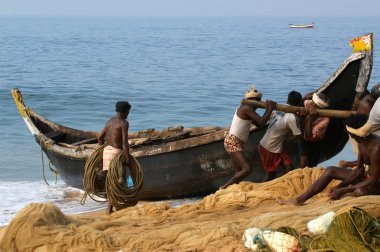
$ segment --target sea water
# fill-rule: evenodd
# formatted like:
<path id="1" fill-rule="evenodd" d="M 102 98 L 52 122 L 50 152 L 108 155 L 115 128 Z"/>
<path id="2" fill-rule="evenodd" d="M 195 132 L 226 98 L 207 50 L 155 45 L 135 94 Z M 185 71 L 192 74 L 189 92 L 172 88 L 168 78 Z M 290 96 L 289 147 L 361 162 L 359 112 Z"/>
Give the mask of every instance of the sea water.
<path id="1" fill-rule="evenodd" d="M 284 104 L 288 91 L 295 90 L 305 93 L 314 90 L 328 79 L 351 52 L 348 41 L 353 38 L 370 32 L 374 32 L 374 64 L 369 87 L 380 81 L 380 70 L 378 49 L 380 45 L 380 18 L 328 18 L 324 17 L 304 18 L 202 17 L 0 17 L 0 116 L 0 225 L 7 224 L 19 209 L 32 202 L 54 202 L 67 214 L 82 212 L 105 207 L 105 205 L 88 199 L 85 205 L 79 205 L 83 191 L 68 187 L 58 178 L 57 184 L 53 183 L 56 177 L 47 169 L 47 161 L 45 156 L 46 184 L 42 176 L 42 165 L 41 150 L 19 115 L 11 96 L 11 88 L 18 87 L 21 91 L 26 104 L 47 118 L 63 125 L 84 130 L 100 130 L 110 116 L 114 115 L 114 103 L 119 100 L 127 100 L 133 105 L 129 118 L 131 132 L 148 128 L 162 129 L 171 126 L 183 125 L 187 127 L 212 125 L 225 126 L 229 124 L 236 108 L 250 84 L 254 83 L 256 88 L 264 93 L 263 99 L 271 99 Z M 315 29 L 289 29 L 288 24 L 297 20 L 316 23 Z M 356 159 L 347 147 L 346 156 L 351 159 Z M 171 201 L 170 204 L 179 205 L 184 201 Z M 329 162 L 336 163 L 339 157 Z"/>

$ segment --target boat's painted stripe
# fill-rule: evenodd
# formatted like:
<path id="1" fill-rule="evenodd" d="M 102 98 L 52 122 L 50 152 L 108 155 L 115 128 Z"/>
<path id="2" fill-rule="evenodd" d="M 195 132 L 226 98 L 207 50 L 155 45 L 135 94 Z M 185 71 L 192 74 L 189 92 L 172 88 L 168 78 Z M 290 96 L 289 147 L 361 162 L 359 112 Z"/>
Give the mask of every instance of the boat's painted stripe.
<path id="1" fill-rule="evenodd" d="M 25 123 L 30 131 L 33 135 L 40 135 L 41 133 L 31 120 L 29 117 L 23 117 Z"/>

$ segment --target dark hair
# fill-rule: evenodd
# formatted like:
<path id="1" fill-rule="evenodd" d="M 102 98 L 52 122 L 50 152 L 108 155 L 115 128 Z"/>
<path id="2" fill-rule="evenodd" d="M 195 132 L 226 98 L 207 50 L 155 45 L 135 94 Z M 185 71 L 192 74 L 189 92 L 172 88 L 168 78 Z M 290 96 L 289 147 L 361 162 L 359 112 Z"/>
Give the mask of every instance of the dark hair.
<path id="1" fill-rule="evenodd" d="M 355 114 L 357 115 L 352 115 L 348 118 L 346 119 L 344 123 L 348 126 L 352 128 L 357 129 L 361 128 L 368 120 L 368 116 L 367 115 L 359 114 Z"/>
<path id="2" fill-rule="evenodd" d="M 130 111 L 131 105 L 128 103 L 130 102 L 124 101 L 118 101 L 116 104 L 116 112 L 122 113 L 126 113 Z"/>
<path id="3" fill-rule="evenodd" d="M 288 95 L 288 99 L 287 102 L 289 105 L 296 106 L 300 106 L 302 101 L 302 96 L 299 92 L 295 91 L 291 91 Z"/>

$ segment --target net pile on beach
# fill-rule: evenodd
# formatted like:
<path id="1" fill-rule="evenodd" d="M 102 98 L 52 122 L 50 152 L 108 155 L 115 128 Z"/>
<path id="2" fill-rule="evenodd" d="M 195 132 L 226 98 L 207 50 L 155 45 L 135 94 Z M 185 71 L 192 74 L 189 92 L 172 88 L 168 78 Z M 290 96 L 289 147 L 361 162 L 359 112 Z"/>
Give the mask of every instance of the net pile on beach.
<path id="1" fill-rule="evenodd" d="M 31 204 L 27 206 L 18 213 L 8 226 L 0 231 L 0 251 L 68 251 L 219 251 L 250 251 L 243 245 L 242 236 L 245 230 L 252 227 L 267 228 L 274 230 L 284 226 L 294 229 L 300 234 L 307 234 L 307 223 L 316 217 L 331 211 L 338 212 L 343 212 L 352 206 L 360 208 L 376 218 L 380 218 L 380 196 L 346 197 L 337 201 L 332 201 L 322 193 L 307 201 L 305 206 L 281 206 L 277 204 L 276 197 L 282 197 L 287 198 L 296 196 L 305 191 L 307 187 L 319 177 L 324 170 L 307 168 L 293 171 L 282 177 L 266 183 L 257 184 L 248 182 L 243 182 L 212 194 L 195 203 L 173 208 L 164 203 L 147 203 L 121 210 L 109 216 L 102 215 L 66 216 L 55 206 L 49 203 Z M 338 184 L 334 182 L 328 186 Z"/>

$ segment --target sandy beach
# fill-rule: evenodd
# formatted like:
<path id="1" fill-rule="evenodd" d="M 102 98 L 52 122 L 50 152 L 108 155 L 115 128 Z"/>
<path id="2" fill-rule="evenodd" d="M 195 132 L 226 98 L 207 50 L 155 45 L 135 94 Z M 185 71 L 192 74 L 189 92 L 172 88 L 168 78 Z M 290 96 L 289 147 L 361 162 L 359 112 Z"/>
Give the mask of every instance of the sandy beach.
<path id="1" fill-rule="evenodd" d="M 248 182 L 243 182 L 212 194 L 193 204 L 187 204 L 177 208 L 172 208 L 164 203 L 150 204 L 143 204 L 116 212 L 109 216 L 105 215 L 105 210 L 69 216 L 64 215 L 56 206 L 50 203 L 34 203 L 28 205 L 18 213 L 8 226 L 0 230 L 0 251 L 179 251 L 248 251 L 242 241 L 242 235 L 245 229 L 252 227 L 269 228 L 277 228 L 283 226 L 290 226 L 303 233 L 307 232 L 306 223 L 315 217 L 330 211 L 342 212 L 353 206 L 361 208 L 376 217 L 380 218 L 380 205 L 379 196 L 351 197 L 346 197 L 340 200 L 332 201 L 322 193 L 309 200 L 306 205 L 300 207 L 290 206 L 279 206 L 276 201 L 276 197 L 293 197 L 304 191 L 309 185 L 319 177 L 323 170 L 306 168 L 293 171 L 284 176 L 269 182 L 257 184 Z M 330 186 L 337 183 L 333 182 Z"/>

